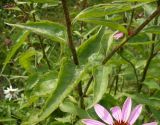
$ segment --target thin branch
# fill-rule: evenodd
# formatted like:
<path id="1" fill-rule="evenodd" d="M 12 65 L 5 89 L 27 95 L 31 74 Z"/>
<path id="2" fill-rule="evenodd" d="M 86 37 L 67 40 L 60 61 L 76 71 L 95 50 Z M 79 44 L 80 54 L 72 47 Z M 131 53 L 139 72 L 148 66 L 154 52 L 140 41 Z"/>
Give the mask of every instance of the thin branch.
<path id="1" fill-rule="evenodd" d="M 80 97 L 79 104 L 80 102 L 80 107 L 83 109 L 85 109 L 84 101 L 83 96 L 82 85 L 82 81 L 80 81 L 78 85 L 78 92 Z"/>
<path id="2" fill-rule="evenodd" d="M 74 62 L 77 66 L 79 63 L 76 51 L 75 47 L 73 43 L 72 35 L 71 26 L 71 22 L 69 13 L 67 5 L 67 0 L 61 0 L 63 7 L 63 9 L 65 17 L 66 24 L 67 28 L 68 40 L 68 44 L 71 50 L 73 57 Z"/>
<path id="3" fill-rule="evenodd" d="M 82 5 L 82 7 L 81 11 L 85 9 L 87 7 L 88 1 L 89 0 L 83 0 Z M 83 28 L 85 23 L 82 21 L 80 25 L 80 32 L 82 35 L 83 31 Z M 82 38 L 81 36 L 80 45 L 82 42 Z"/>
<path id="4" fill-rule="evenodd" d="M 123 59 L 130 64 L 133 69 L 136 79 L 137 85 L 139 84 L 138 74 L 137 73 L 136 69 L 134 65 L 131 61 L 121 54 L 119 54 L 122 58 Z"/>
<path id="5" fill-rule="evenodd" d="M 109 94 L 110 94 L 112 89 L 114 85 L 114 83 L 116 79 L 116 74 L 113 79 L 109 90 Z"/>
<path id="6" fill-rule="evenodd" d="M 112 56 L 122 47 L 133 37 L 139 33 L 149 22 L 150 24 L 150 20 L 151 22 L 156 16 L 160 14 L 160 7 L 158 7 L 144 22 L 136 29 L 132 35 L 131 35 L 124 41 L 118 46 L 114 48 L 112 52 L 108 54 L 108 55 L 102 62 L 103 65 L 107 63 Z"/>
<path id="7" fill-rule="evenodd" d="M 89 87 L 91 84 L 93 80 L 93 75 L 92 75 L 89 80 L 85 89 L 84 88 L 83 96 L 86 96 L 87 90 L 88 92 Z"/>
<path id="8" fill-rule="evenodd" d="M 132 8 L 130 20 L 127 28 L 129 30 L 132 25 L 132 24 L 134 17 L 135 11 L 135 7 L 133 10 Z M 134 4 L 135 6 L 137 2 L 134 2 Z"/>
<path id="9" fill-rule="evenodd" d="M 116 95 L 118 88 L 119 75 L 117 73 L 116 77 L 115 88 L 114 95 Z"/>
<path id="10" fill-rule="evenodd" d="M 131 17 L 127 28 L 128 30 L 129 31 L 133 21 L 135 10 L 134 8 L 131 13 Z"/>
<path id="11" fill-rule="evenodd" d="M 147 72 L 149 68 L 149 66 L 152 60 L 158 53 L 156 52 L 154 53 L 155 46 L 154 42 L 151 46 L 150 54 L 148 58 L 145 66 L 143 71 L 141 80 L 140 81 L 141 83 L 138 88 L 138 92 L 140 92 L 142 88 L 143 84 L 142 84 L 146 78 Z M 157 16 L 154 21 L 154 25 L 157 25 L 158 23 L 158 17 L 160 16 Z M 156 39 L 156 34 L 152 34 L 152 41 L 155 41 Z M 157 3 L 158 7 L 157 5 L 157 9 L 160 7 L 159 4 L 160 3 Z"/>
<path id="12" fill-rule="evenodd" d="M 41 36 L 37 35 L 40 43 L 40 46 L 42 50 L 43 56 L 45 60 L 47 63 L 49 69 L 51 69 L 51 66 L 49 60 L 45 51 L 45 48 L 43 42 L 43 38 L 42 40 Z M 36 22 L 36 18 L 34 13 L 33 12 L 32 17 L 34 22 Z M 31 9 L 33 9 L 33 4 L 31 4 Z"/>
<path id="13" fill-rule="evenodd" d="M 142 88 L 143 84 L 141 83 L 144 82 L 145 78 L 146 78 L 147 72 L 149 68 L 149 66 L 152 60 L 157 54 L 158 53 L 154 53 L 154 45 L 152 45 L 150 54 L 149 58 L 148 58 L 145 66 L 143 71 L 141 81 L 140 79 L 141 84 L 139 85 L 138 92 L 140 92 Z"/>
<path id="14" fill-rule="evenodd" d="M 42 49 L 42 51 L 44 58 L 46 61 L 49 69 L 51 69 L 51 66 L 48 58 L 46 54 L 45 49 L 43 42 L 43 39 L 38 35 L 39 40 L 41 49 Z"/>

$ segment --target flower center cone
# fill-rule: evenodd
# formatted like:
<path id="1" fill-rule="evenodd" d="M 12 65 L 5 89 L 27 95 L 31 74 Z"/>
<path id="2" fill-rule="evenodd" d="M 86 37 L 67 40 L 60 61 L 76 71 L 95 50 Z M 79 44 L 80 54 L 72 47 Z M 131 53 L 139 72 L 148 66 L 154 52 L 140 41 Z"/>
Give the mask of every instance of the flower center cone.
<path id="1" fill-rule="evenodd" d="M 113 125 L 129 125 L 129 123 L 122 121 L 115 121 Z"/>

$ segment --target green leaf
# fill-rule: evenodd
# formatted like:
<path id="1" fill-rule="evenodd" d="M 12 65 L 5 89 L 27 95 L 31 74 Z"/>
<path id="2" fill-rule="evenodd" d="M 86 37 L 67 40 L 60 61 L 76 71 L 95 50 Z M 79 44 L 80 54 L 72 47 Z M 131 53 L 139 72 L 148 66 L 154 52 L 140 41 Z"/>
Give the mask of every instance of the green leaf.
<path id="1" fill-rule="evenodd" d="M 74 86 L 73 82 L 74 82 L 73 80 L 75 76 L 76 72 L 76 66 L 70 61 L 66 59 L 65 59 L 62 64 L 58 79 L 58 82 L 56 90 L 53 92 L 51 96 L 48 100 L 43 110 L 41 115 L 40 116 L 42 119 L 45 118 L 49 115 L 57 108 L 58 108 L 59 105 L 63 100 L 72 90 Z"/>
<path id="2" fill-rule="evenodd" d="M 97 66 L 93 74 L 94 76 L 94 94 L 93 103 L 91 105 L 90 104 L 88 108 L 90 108 L 101 100 L 103 96 L 106 92 L 108 84 L 108 76 L 111 72 L 112 71 L 112 67 L 111 66 L 105 67 L 107 66 L 99 66 L 98 68 Z"/>
<path id="3" fill-rule="evenodd" d="M 105 19 L 95 18 L 82 18 L 78 20 L 82 21 L 92 23 L 99 25 L 106 26 L 112 29 L 118 30 L 123 32 L 127 34 L 127 31 L 125 27 L 115 22 L 106 20 Z"/>
<path id="4" fill-rule="evenodd" d="M 32 32 L 42 35 L 43 35 L 51 39 L 56 42 L 65 43 L 66 28 L 65 30 L 64 26 L 60 25 L 60 24 L 49 21 L 41 21 L 39 22 L 29 22 L 25 24 L 11 24 L 7 23 L 8 25 L 20 28 L 31 31 Z"/>
<path id="5" fill-rule="evenodd" d="M 147 96 L 148 95 L 142 94 L 144 95 L 140 94 L 123 94 L 126 95 L 128 97 L 130 97 L 136 101 L 137 103 L 142 104 L 148 105 L 148 106 L 156 108 L 160 108 L 160 104 L 159 106 L 160 103 L 160 100 L 158 100 L 159 98 L 157 100 L 155 96 L 155 98 Z"/>
<path id="6" fill-rule="evenodd" d="M 29 1 L 37 3 L 53 3 L 54 4 L 59 2 L 59 0 L 29 0 Z"/>
<path id="7" fill-rule="evenodd" d="M 147 3 L 148 2 L 144 3 L 141 3 L 134 5 L 124 3 L 126 4 L 119 3 L 118 5 L 118 3 L 106 4 L 102 4 L 90 7 L 82 11 L 77 15 L 73 21 L 74 24 L 75 22 L 75 21 L 86 18 L 104 17 L 105 16 L 114 14 L 123 12 L 131 10 L 138 7 L 142 6 Z"/>
<path id="8" fill-rule="evenodd" d="M 20 48 L 26 39 L 29 33 L 28 31 L 21 31 L 21 33 L 17 39 L 16 42 L 11 49 L 7 55 L 6 59 L 5 59 L 1 73 L 3 72 L 6 66 L 14 55 L 15 55 L 16 51 Z"/>
<path id="9" fill-rule="evenodd" d="M 32 73 L 32 68 L 31 65 L 32 67 L 31 62 L 31 57 L 35 55 L 36 55 L 37 51 L 35 49 L 31 48 L 29 49 L 25 52 L 20 55 L 19 60 L 20 65 L 24 68 L 29 72 Z"/>
<path id="10" fill-rule="evenodd" d="M 149 107 L 155 118 L 159 121 L 160 121 L 160 110 L 158 109 L 154 109 L 156 108 Z"/>
<path id="11" fill-rule="evenodd" d="M 57 86 L 57 73 L 54 71 L 50 71 L 46 73 L 41 75 L 39 81 L 37 82 L 33 89 L 30 93 L 31 96 L 35 96 L 39 97 L 46 96 L 53 92 Z"/>
<path id="12" fill-rule="evenodd" d="M 155 89 L 160 90 L 160 87 L 158 83 L 152 80 L 150 81 L 145 81 L 144 84 L 150 89 Z"/>
<path id="13" fill-rule="evenodd" d="M 15 119 L 9 118 L 4 117 L 6 118 L 4 118 L 0 117 L 0 122 L 8 122 L 15 121 Z"/>
<path id="14" fill-rule="evenodd" d="M 81 79 L 81 78 L 84 73 L 84 72 L 79 69 L 76 66 L 71 60 L 64 59 L 61 66 L 58 78 L 57 87 L 55 91 L 51 94 L 41 112 L 38 117 L 34 122 L 31 117 L 29 120 L 29 124 L 30 122 L 37 123 L 43 120 L 49 116 L 53 111 L 55 111 L 62 102 L 68 95 L 77 85 Z"/>
<path id="15" fill-rule="evenodd" d="M 47 97 L 49 95 L 56 89 L 57 85 L 57 75 L 58 73 L 54 71 L 49 71 L 46 73 L 38 75 L 37 73 L 33 74 L 29 78 L 27 82 L 26 88 L 25 91 L 26 89 L 26 94 L 28 98 L 28 101 L 23 104 L 22 104 L 21 108 L 28 107 L 35 102 L 40 98 L 43 97 Z"/>
<path id="16" fill-rule="evenodd" d="M 105 29 L 103 26 L 98 32 L 98 33 L 94 35 L 82 44 L 78 49 L 77 53 L 80 64 L 84 64 L 84 63 L 88 62 L 88 59 L 91 55 L 99 50 L 102 38 L 104 34 Z"/>
<path id="17" fill-rule="evenodd" d="M 158 0 L 119 0 L 117 1 L 124 2 L 154 2 Z"/>
<path id="18" fill-rule="evenodd" d="M 140 33 L 130 39 L 128 42 L 129 43 L 133 43 L 146 42 L 150 41 L 149 36 L 144 33 Z"/>
<path id="19" fill-rule="evenodd" d="M 149 33 L 158 34 L 160 34 L 160 26 L 151 26 L 146 28 L 142 31 Z"/>
<path id="20" fill-rule="evenodd" d="M 81 118 L 89 118 L 90 117 L 88 113 L 84 110 L 80 108 L 71 102 L 67 101 L 66 101 L 60 105 L 60 109 L 64 112 L 71 113 L 69 114 L 73 114 L 80 117 Z"/>
<path id="21" fill-rule="evenodd" d="M 113 35 L 115 34 L 111 34 L 109 37 L 107 44 L 108 44 L 107 47 L 107 52 L 105 53 L 108 53 L 113 42 Z"/>

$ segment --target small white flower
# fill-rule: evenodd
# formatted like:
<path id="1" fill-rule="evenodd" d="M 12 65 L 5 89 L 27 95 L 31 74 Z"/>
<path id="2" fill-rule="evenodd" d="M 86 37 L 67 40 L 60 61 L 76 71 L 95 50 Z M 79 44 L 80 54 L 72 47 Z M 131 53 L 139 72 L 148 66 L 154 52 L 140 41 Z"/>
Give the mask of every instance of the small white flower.
<path id="1" fill-rule="evenodd" d="M 18 96 L 17 96 L 19 92 L 19 89 L 17 88 L 13 89 L 15 88 L 12 88 L 11 84 L 9 88 L 8 86 L 6 90 L 4 90 L 5 98 L 5 99 L 9 99 L 9 101 L 13 98 L 18 98 Z"/>

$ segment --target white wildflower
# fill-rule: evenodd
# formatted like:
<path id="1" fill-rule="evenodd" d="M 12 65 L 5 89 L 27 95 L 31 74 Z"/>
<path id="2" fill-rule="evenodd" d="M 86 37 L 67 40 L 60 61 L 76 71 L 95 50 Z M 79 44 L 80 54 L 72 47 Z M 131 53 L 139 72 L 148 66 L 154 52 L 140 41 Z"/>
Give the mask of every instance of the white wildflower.
<path id="1" fill-rule="evenodd" d="M 12 88 L 11 84 L 9 88 L 8 86 L 6 90 L 5 91 L 4 89 L 5 99 L 9 99 L 9 101 L 13 98 L 18 98 L 18 96 L 17 96 L 19 92 L 19 89 L 17 88 Z"/>

